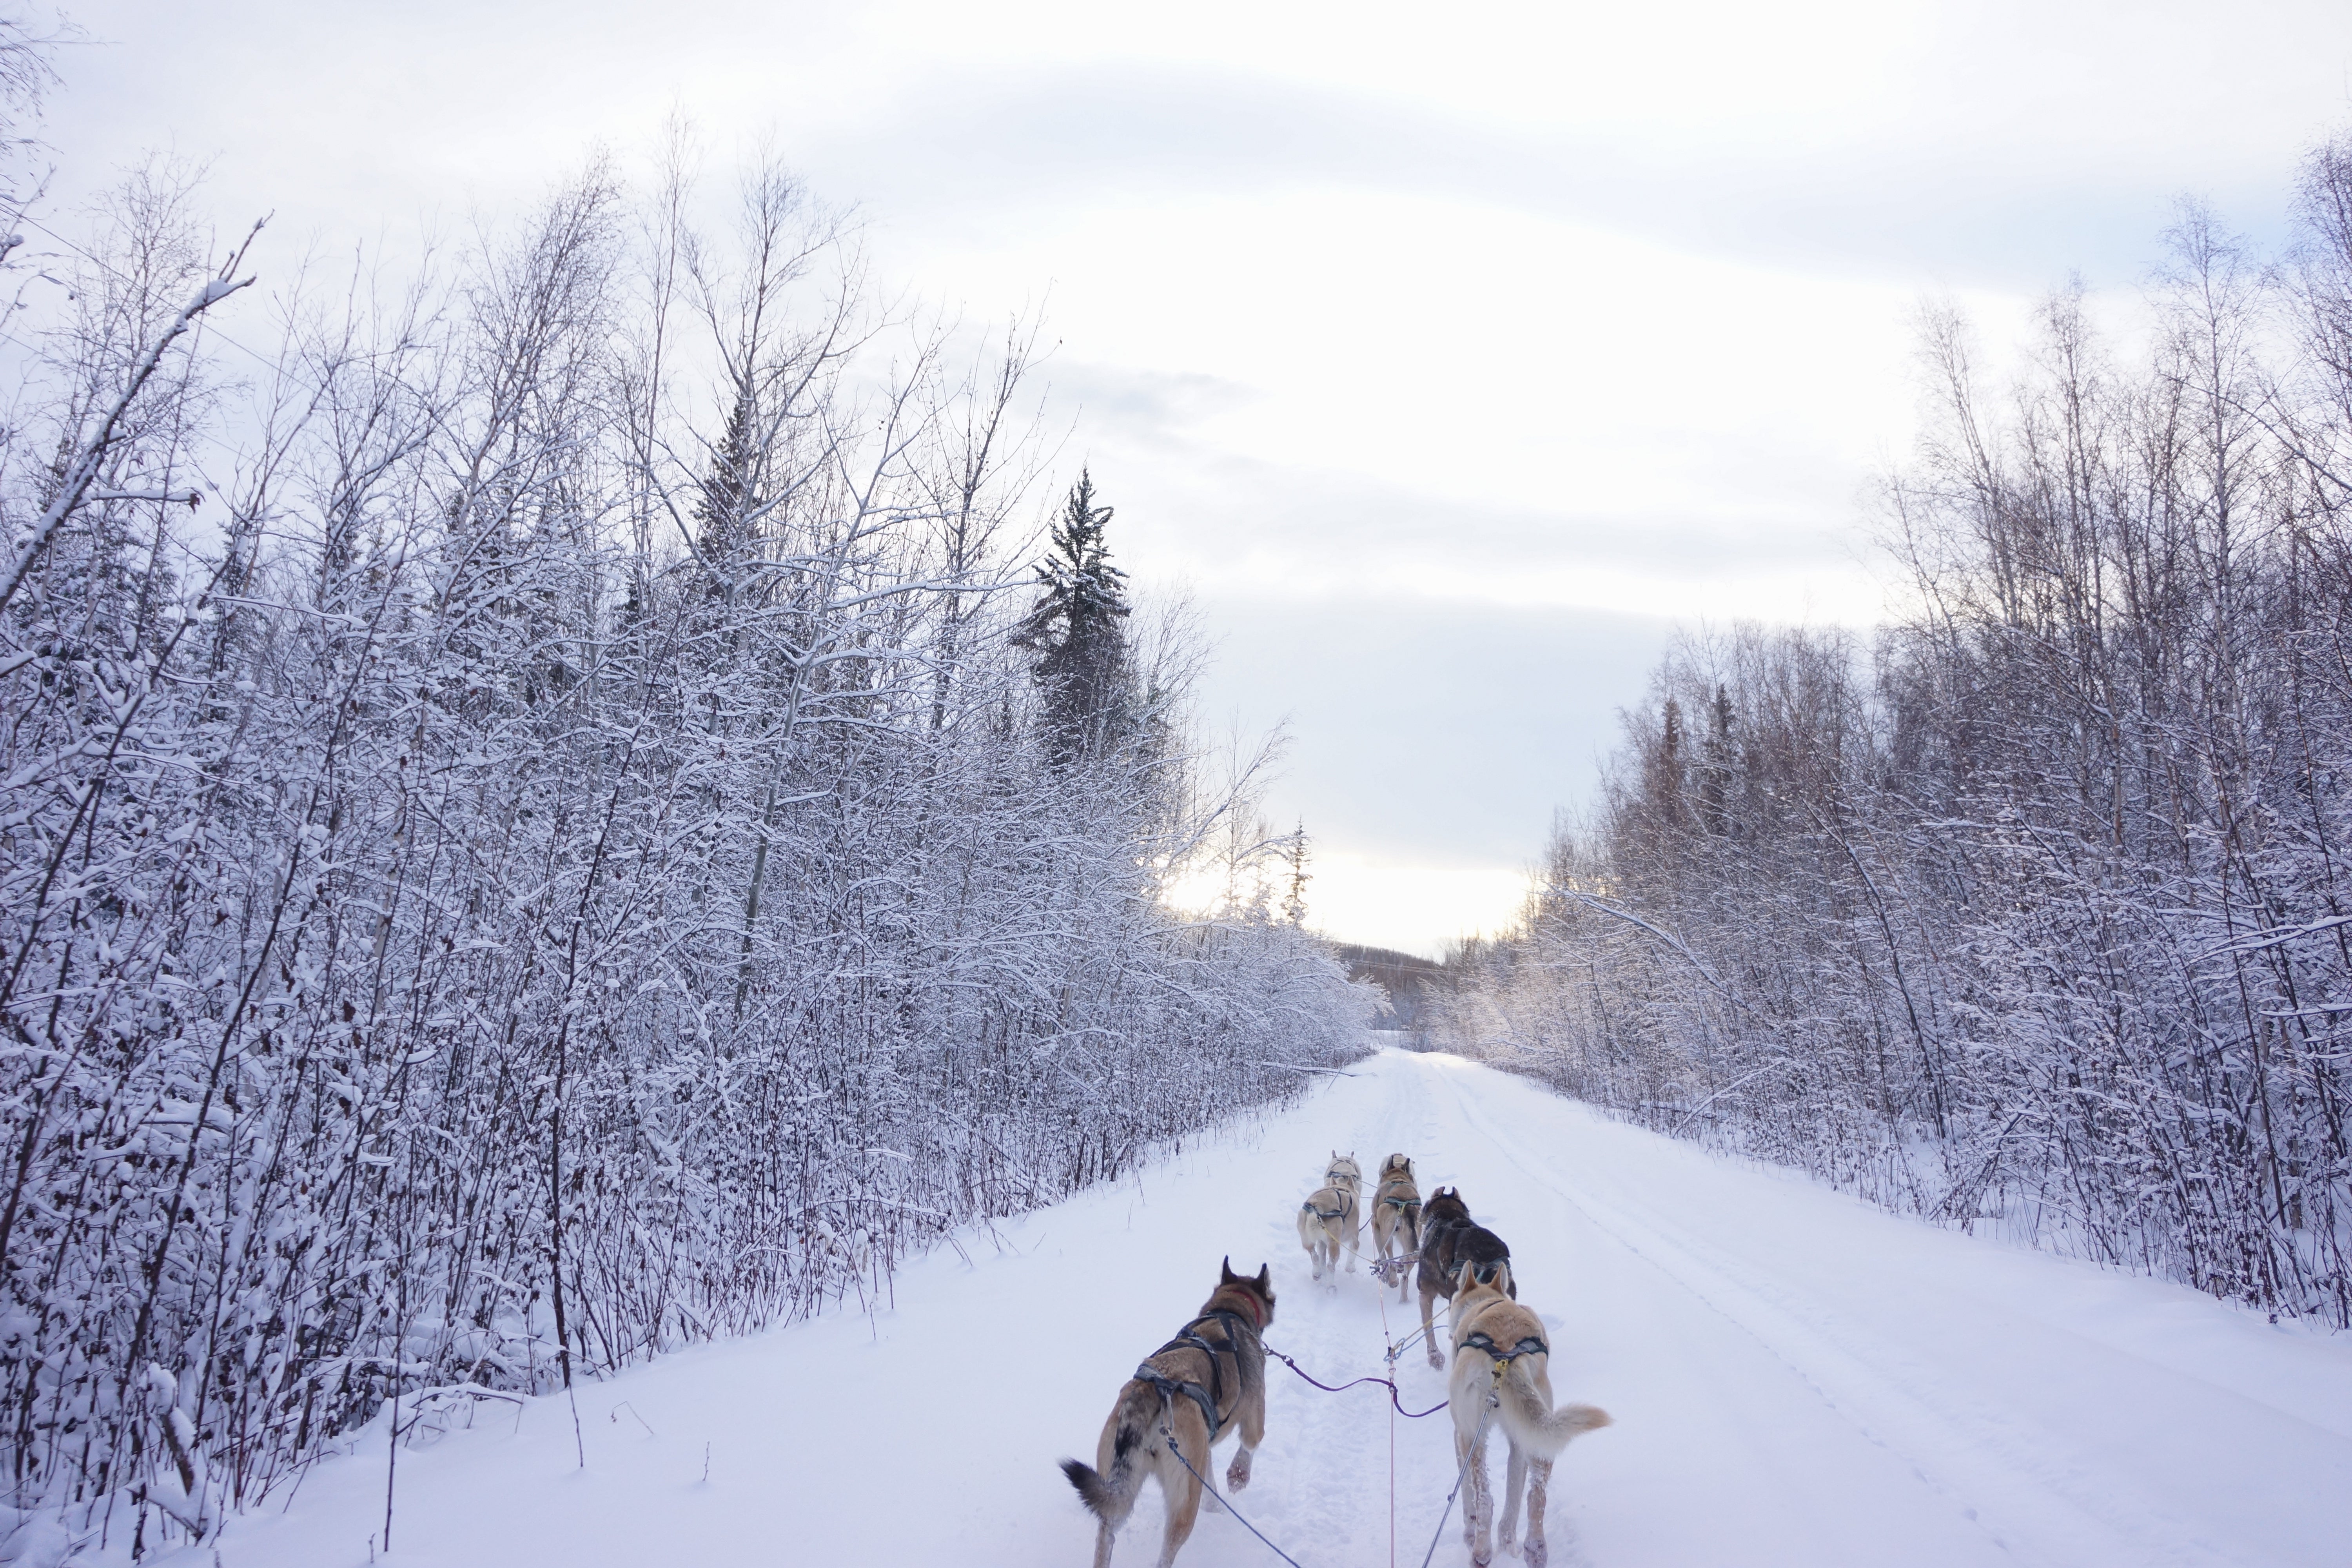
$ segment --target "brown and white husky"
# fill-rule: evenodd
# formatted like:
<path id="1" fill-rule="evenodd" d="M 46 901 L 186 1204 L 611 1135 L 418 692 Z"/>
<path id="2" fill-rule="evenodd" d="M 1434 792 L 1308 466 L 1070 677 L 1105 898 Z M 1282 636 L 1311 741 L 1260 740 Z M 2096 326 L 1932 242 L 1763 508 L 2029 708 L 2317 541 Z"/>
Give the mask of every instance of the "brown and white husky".
<path id="1" fill-rule="evenodd" d="M 1400 1152 L 1388 1156 L 1381 1164 L 1370 1215 L 1378 1260 L 1373 1272 L 1384 1281 L 1392 1276 L 1398 1284 L 1400 1305 L 1409 1298 L 1412 1263 L 1419 1252 L 1422 1204 L 1411 1159 Z"/>
<path id="2" fill-rule="evenodd" d="M 1214 1444 L 1237 1429 L 1241 1445 L 1226 1473 L 1227 1488 L 1237 1492 L 1249 1483 L 1254 1451 L 1264 1440 L 1265 1409 L 1265 1353 L 1260 1336 L 1274 1316 L 1275 1297 L 1265 1266 L 1253 1278 L 1234 1275 L 1227 1258 L 1221 1268 L 1221 1280 L 1197 1315 L 1122 1385 L 1101 1433 L 1094 1467 L 1068 1458 L 1060 1467 L 1099 1523 L 1094 1568 L 1109 1564 L 1115 1534 L 1130 1514 L 1146 1476 L 1157 1477 L 1166 1503 L 1166 1524 L 1159 1568 L 1168 1568 L 1194 1527 Z"/>
<path id="3" fill-rule="evenodd" d="M 1325 1173 L 1324 1183 L 1301 1205 L 1297 1223 L 1301 1243 L 1310 1258 L 1313 1279 L 1319 1280 L 1335 1272 L 1341 1249 L 1348 1254 L 1347 1271 L 1356 1272 L 1361 1222 L 1361 1170 L 1352 1155 L 1341 1155 L 1335 1151 Z"/>
<path id="4" fill-rule="evenodd" d="M 1549 1348 L 1541 1320 L 1511 1297 L 1508 1260 L 1460 1266 L 1452 1308 L 1454 1356 L 1448 1388 L 1457 1464 L 1467 1462 L 1464 1526 L 1472 1563 L 1483 1568 L 1491 1562 L 1492 1500 L 1485 1472 L 1485 1438 L 1498 1427 L 1508 1441 L 1508 1458 L 1500 1544 L 1507 1554 L 1514 1551 L 1522 1483 L 1526 1485 L 1528 1521 L 1524 1556 L 1530 1568 L 1544 1568 L 1549 1552 L 1544 1530 L 1549 1482 L 1555 1458 L 1573 1437 L 1612 1424 L 1608 1413 L 1588 1405 L 1554 1405 L 1549 1373 Z"/>

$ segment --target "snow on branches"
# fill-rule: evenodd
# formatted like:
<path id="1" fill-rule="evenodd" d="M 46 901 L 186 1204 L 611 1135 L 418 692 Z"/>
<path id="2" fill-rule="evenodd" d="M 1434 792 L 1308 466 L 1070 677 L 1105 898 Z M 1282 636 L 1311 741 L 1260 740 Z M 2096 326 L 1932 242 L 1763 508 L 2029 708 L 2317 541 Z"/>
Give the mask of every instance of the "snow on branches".
<path id="1" fill-rule="evenodd" d="M 2352 140 L 2338 140 L 2307 164 L 2303 244 L 2271 271 L 2193 210 L 2176 231 L 2148 363 L 2116 363 L 2072 295 L 2049 301 L 2007 418 L 1975 386 L 1961 322 L 1931 316 L 1925 344 L 1945 409 L 1920 458 L 1888 490 L 1889 545 L 1911 576 L 1910 612 L 1868 646 L 1839 633 L 1742 629 L 1675 652 L 1628 726 L 1596 819 L 1554 844 L 1549 879 L 1517 935 L 1465 954 L 1450 1013 L 1454 1038 L 1656 1126 L 1801 1165 L 1892 1205 L 2161 1273 L 2262 1309 L 2352 1326 Z"/>
<path id="2" fill-rule="evenodd" d="M 196 254 L 182 201 L 146 200 L 94 259 L 33 384 L 47 416 L 7 431 L 0 492 L 12 548 L 0 631 L 0 1393 L 15 1507 L 142 1550 L 201 1533 L 400 1397 L 404 1412 L 556 1385 L 678 1345 L 886 1293 L 894 1264 L 961 1222 L 1015 1212 L 1126 1170 L 1150 1143 L 1301 1089 L 1297 1071 L 1355 1051 L 1360 998 L 1306 934 L 1258 910 L 1179 920 L 1159 896 L 1248 801 L 1200 789 L 1185 749 L 1180 666 L 1142 672 L 1136 742 L 1058 757 L 1018 630 L 1029 598 L 1009 522 L 1038 466 L 1024 413 L 1024 336 L 974 367 L 862 304 L 853 251 L 781 174 L 751 179 L 737 245 L 685 233 L 671 198 L 632 223 L 610 176 L 595 169 L 510 236 L 392 304 L 280 302 L 291 328 L 259 375 L 193 326 L 241 289 Z"/>

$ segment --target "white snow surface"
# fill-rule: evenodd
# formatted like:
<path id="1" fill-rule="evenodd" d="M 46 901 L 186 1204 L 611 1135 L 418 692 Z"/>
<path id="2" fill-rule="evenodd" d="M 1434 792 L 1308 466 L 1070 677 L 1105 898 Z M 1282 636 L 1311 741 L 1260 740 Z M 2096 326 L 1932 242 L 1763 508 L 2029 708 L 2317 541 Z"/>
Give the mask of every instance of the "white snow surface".
<path id="1" fill-rule="evenodd" d="M 1092 1453 L 1120 1382 L 1201 1305 L 1226 1253 L 1241 1269 L 1271 1260 L 1279 1300 L 1267 1340 L 1328 1383 L 1381 1370 L 1384 1306 L 1365 1273 L 1311 1286 L 1292 1217 L 1334 1148 L 1372 1166 L 1392 1149 L 1413 1154 L 1424 1190 L 1458 1183 L 1475 1215 L 1510 1242 L 1522 1298 L 1550 1324 L 1555 1396 L 1602 1405 L 1618 1422 L 1564 1453 L 1552 1486 L 1553 1562 L 1598 1565 L 2342 1564 L 2352 1559 L 2352 1341 L 2277 1325 L 2178 1287 L 1906 1221 L 1788 1173 L 1756 1168 L 1607 1120 L 1536 1086 L 1455 1058 L 1385 1051 L 1264 1124 L 1206 1137 L 1129 1180 L 975 1235 L 902 1269 L 890 1303 L 688 1352 L 577 1391 L 582 1466 L 565 1399 L 481 1407 L 473 1426 L 399 1454 L 392 1548 L 381 1550 L 387 1480 L 381 1428 L 205 1546 L 161 1559 L 188 1568 L 331 1568 L 376 1562 L 448 1568 L 846 1563 L 1021 1566 L 1088 1562 L 1094 1529 L 1054 1461 Z M 1323 1394 L 1271 1362 L 1268 1435 L 1241 1510 L 1305 1565 L 1421 1563 L 1454 1471 L 1446 1416 L 1394 1421 L 1378 1388 Z M 1205 1511 L 1181 1563 L 1262 1568 L 1277 1561 L 1229 1515 Z M 1115 1561 L 1152 1562 L 1160 1521 L 1150 1485 Z M 1401 1363 L 1407 1405 L 1435 1405 L 1444 1390 L 1416 1348 Z M 1466 1562 L 1456 1510 L 1435 1561 Z M 1402 1338 L 1416 1316 L 1389 1298 L 1384 1327 Z"/>

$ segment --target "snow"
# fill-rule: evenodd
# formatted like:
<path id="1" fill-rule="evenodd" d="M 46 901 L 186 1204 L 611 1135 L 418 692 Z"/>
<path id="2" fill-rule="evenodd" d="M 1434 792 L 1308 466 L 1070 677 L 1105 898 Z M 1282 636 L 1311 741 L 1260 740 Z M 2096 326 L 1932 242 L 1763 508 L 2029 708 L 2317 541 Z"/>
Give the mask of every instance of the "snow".
<path id="1" fill-rule="evenodd" d="M 1054 1461 L 1088 1456 L 1120 1380 L 1201 1303 L 1228 1252 L 1237 1268 L 1272 1260 L 1279 1301 L 1268 1340 L 1328 1383 L 1380 1370 L 1383 1338 L 1418 1320 L 1359 1273 L 1311 1287 L 1291 1217 L 1333 1148 L 1370 1163 L 1395 1148 L 1415 1155 L 1423 1189 L 1458 1183 L 1475 1215 L 1511 1242 L 1522 1297 L 1551 1324 L 1556 1396 L 1605 1406 L 1618 1425 L 1572 1444 L 1553 1479 L 1553 1562 L 1615 1565 L 1804 1564 L 2343 1564 L 2352 1532 L 2352 1339 L 2274 1325 L 2189 1290 L 1898 1218 L 1788 1173 L 1746 1166 L 1606 1119 L 1528 1083 L 1454 1058 L 1387 1051 L 1266 1123 L 1201 1141 L 1129 1180 L 976 1235 L 904 1268 L 890 1301 L 672 1356 L 577 1394 L 578 1434 L 563 1396 L 479 1407 L 472 1426 L 398 1455 L 393 1548 L 382 1552 L 386 1477 L 381 1429 L 205 1546 L 160 1559 L 187 1568 L 332 1568 L 371 1561 L 445 1568 L 632 1568 L 688 1563 L 1085 1563 L 1094 1532 Z M 1242 1510 L 1307 1567 L 1391 1563 L 1391 1439 L 1394 1442 L 1394 1562 L 1420 1563 L 1454 1470 L 1446 1420 L 1395 1421 L 1376 1388 L 1326 1395 L 1270 1363 L 1269 1432 Z M 1207 1513 L 1180 1560 L 1190 1568 L 1274 1563 L 1233 1518 Z M 1444 1382 L 1413 1350 L 1401 1364 L 1408 1407 L 1435 1404 Z M 1150 1488 L 1116 1561 L 1150 1562 L 1159 1531 Z M 1435 1561 L 1465 1562 L 1456 1513 Z"/>

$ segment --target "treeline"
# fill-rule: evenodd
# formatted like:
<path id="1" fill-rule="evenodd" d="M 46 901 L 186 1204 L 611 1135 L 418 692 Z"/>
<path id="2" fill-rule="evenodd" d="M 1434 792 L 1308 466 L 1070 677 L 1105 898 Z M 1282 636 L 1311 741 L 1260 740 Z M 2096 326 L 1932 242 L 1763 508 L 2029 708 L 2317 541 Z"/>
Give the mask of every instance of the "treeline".
<path id="1" fill-rule="evenodd" d="M 1887 488 L 1887 546 L 1906 581 L 1890 624 L 1873 638 L 1748 627 L 1682 644 L 1626 724 L 1592 819 L 1554 839 L 1545 882 L 1517 932 L 1461 955 L 1449 1020 L 1456 1038 L 1648 1124 L 1796 1164 L 1890 1205 L 2161 1274 L 2254 1306 L 2352 1326 L 2352 137 L 2316 150 L 2304 168 L 2294 249 L 2265 260 L 2192 209 L 2171 234 L 2148 343 L 2125 351 L 2101 339 L 2074 292 L 2045 303 L 2015 387 L 1996 396 L 1972 371 L 1964 323 L 1936 313 L 1923 334 L 1941 412 L 1918 458 Z"/>
<path id="2" fill-rule="evenodd" d="M 1356 944 L 1336 944 L 1333 951 L 1353 979 L 1367 980 L 1380 987 L 1386 999 L 1385 1007 L 1375 1022 L 1374 1027 L 1408 1036 L 1416 1050 L 1429 1048 L 1433 1016 L 1428 995 L 1433 988 L 1449 984 L 1447 968 L 1437 962 L 1397 951 Z"/>
<path id="3" fill-rule="evenodd" d="M 404 1430 L 479 1396 L 546 1390 L 682 1344 L 887 1295 L 894 1264 L 961 1223 L 1013 1213 L 1128 1170 L 1149 1144 L 1299 1090 L 1307 1068 L 1356 1052 L 1369 994 L 1272 902 L 1286 845 L 1253 830 L 1249 770 L 1211 777 L 1186 718 L 1192 646 L 1129 602 L 1090 487 L 1069 497 L 1041 574 L 1018 523 L 1039 501 L 1024 333 L 979 356 L 867 301 L 854 242 L 773 168 L 745 173 L 732 229 L 706 234 L 677 160 L 634 196 L 601 166 L 475 247 L 393 288 L 266 278 L 207 247 L 183 188 L 152 173 L 132 179 L 87 238 L 18 268 L 23 383 L 0 447 L 0 1422 L 18 1545 L 155 1547 L 201 1535 L 391 1403 Z M 1220 863 L 1233 897 L 1211 918 L 1171 914 L 1162 886 Z"/>

